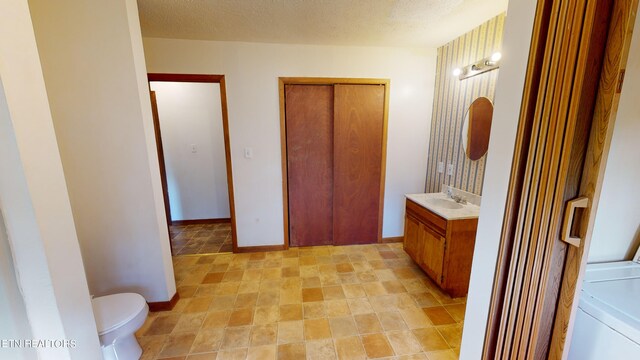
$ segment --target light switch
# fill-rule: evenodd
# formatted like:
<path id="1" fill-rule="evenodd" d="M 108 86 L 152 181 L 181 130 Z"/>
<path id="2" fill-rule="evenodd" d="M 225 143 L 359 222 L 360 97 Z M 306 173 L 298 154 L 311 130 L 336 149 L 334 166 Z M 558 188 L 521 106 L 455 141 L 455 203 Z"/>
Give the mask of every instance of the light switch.
<path id="1" fill-rule="evenodd" d="M 438 162 L 437 167 L 437 172 L 439 173 L 443 173 L 444 171 L 444 163 L 442 162 Z"/>
<path id="2" fill-rule="evenodd" d="M 197 151 L 197 145 L 195 144 L 191 144 L 191 152 L 193 153 L 197 153 L 198 149 Z"/>
<path id="3" fill-rule="evenodd" d="M 245 147 L 244 150 L 244 156 L 246 159 L 250 159 L 253 158 L 253 149 L 250 147 Z"/>
<path id="4" fill-rule="evenodd" d="M 454 169 L 454 165 L 452 164 L 448 164 L 447 173 L 448 176 L 452 176 L 453 174 Z"/>

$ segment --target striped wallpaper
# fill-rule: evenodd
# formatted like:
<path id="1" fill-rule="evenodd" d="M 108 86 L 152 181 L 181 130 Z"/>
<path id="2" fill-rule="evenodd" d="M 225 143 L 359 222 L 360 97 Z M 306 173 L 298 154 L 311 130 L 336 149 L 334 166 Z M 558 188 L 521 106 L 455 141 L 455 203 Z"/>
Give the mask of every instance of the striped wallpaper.
<path id="1" fill-rule="evenodd" d="M 461 135 L 462 124 L 469 105 L 478 97 L 486 97 L 493 102 L 495 86 L 499 70 L 490 71 L 461 81 L 452 75 L 453 69 L 467 65 L 490 55 L 501 48 L 502 36 L 505 13 L 495 17 L 469 32 L 437 49 L 437 61 L 436 80 L 432 118 L 425 192 L 439 192 L 443 183 L 481 196 L 486 156 L 474 162 L 468 159 L 462 146 Z M 448 176 L 446 171 L 448 164 L 454 164 L 453 176 Z M 437 168 L 438 162 L 444 162 L 444 173 L 438 173 Z"/>

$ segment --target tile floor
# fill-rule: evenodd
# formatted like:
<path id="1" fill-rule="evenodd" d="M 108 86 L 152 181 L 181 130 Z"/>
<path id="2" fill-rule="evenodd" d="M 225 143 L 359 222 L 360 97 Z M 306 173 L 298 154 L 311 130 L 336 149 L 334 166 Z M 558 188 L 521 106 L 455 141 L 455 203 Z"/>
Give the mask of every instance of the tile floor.
<path id="1" fill-rule="evenodd" d="M 230 223 L 220 223 L 218 224 L 177 225 L 170 226 L 171 243 L 174 255 L 204 254 L 232 252 L 231 227 Z"/>
<path id="2" fill-rule="evenodd" d="M 276 252 L 237 254 L 189 255 L 173 257 L 180 299 L 173 311 L 152 313 L 137 334 L 144 351 L 142 359 L 354 359 L 377 358 L 402 359 L 458 359 L 465 305 L 465 298 L 453 299 L 441 292 L 405 254 L 401 243 L 334 247 L 330 246 L 299 248 Z"/>

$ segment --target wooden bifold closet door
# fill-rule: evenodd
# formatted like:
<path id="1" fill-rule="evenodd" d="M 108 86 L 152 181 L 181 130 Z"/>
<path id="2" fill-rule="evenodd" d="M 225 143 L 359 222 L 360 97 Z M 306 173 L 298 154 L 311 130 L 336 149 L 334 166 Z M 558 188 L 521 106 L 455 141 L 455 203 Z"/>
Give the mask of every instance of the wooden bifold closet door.
<path id="1" fill-rule="evenodd" d="M 289 239 L 290 246 L 334 245 L 374 243 L 378 241 L 380 231 L 383 176 L 382 172 L 384 124 L 385 87 L 381 85 L 353 84 L 303 85 L 287 84 L 285 89 L 286 160 L 287 164 Z"/>

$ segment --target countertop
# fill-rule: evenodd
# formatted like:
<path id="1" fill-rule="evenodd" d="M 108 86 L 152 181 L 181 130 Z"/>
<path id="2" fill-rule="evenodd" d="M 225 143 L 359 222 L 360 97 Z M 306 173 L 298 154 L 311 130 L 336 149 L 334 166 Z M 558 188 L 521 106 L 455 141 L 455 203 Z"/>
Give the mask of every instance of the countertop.
<path id="1" fill-rule="evenodd" d="M 479 215 L 480 207 L 471 203 L 461 204 L 462 208 L 456 209 L 451 209 L 438 206 L 429 203 L 427 199 L 440 199 L 453 201 L 444 193 L 423 193 L 419 194 L 405 194 L 406 198 L 409 199 L 428 210 L 442 217 L 447 220 L 454 220 L 478 218 Z"/>

